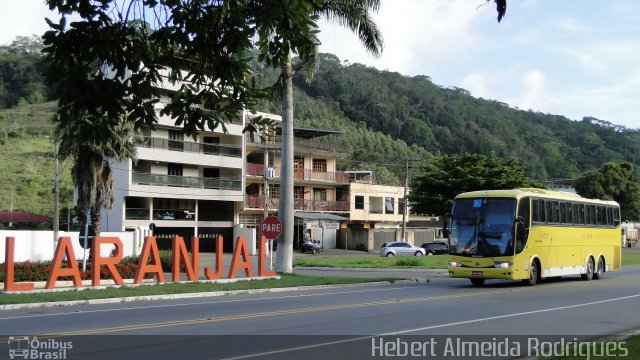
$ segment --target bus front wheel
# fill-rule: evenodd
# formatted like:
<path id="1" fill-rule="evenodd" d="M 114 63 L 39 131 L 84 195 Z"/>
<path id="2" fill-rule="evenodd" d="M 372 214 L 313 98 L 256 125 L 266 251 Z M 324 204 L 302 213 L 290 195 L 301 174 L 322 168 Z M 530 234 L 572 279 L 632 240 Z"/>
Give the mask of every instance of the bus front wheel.
<path id="1" fill-rule="evenodd" d="M 588 281 L 592 280 L 594 277 L 594 271 L 595 267 L 594 265 L 594 261 L 592 257 L 589 257 L 586 268 L 586 273 L 581 275 L 582 279 Z"/>
<path id="2" fill-rule="evenodd" d="M 485 279 L 483 278 L 471 278 L 470 280 L 473 286 L 475 287 L 479 287 L 483 285 L 485 281 Z"/>
<path id="3" fill-rule="evenodd" d="M 535 260 L 531 263 L 530 268 L 530 275 L 528 279 L 524 280 L 525 283 L 530 286 L 533 286 L 537 284 L 539 280 L 540 276 L 540 268 L 537 261 Z"/>

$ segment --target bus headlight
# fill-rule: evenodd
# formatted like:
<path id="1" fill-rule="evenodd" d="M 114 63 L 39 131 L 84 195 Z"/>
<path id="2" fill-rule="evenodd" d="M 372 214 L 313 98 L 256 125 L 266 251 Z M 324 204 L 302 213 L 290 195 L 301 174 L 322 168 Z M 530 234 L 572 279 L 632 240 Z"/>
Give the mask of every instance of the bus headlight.
<path id="1" fill-rule="evenodd" d="M 501 268 L 505 269 L 508 268 L 512 266 L 512 263 L 505 261 L 496 261 L 495 264 L 495 268 Z"/>
<path id="2" fill-rule="evenodd" d="M 451 267 L 461 267 L 464 266 L 460 263 L 453 261 L 449 261 L 448 264 Z"/>

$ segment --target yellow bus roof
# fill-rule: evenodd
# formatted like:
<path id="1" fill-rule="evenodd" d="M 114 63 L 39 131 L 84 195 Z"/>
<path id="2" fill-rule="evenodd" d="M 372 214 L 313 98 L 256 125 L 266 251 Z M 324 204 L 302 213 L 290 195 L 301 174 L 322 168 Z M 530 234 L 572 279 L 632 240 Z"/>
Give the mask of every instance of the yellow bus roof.
<path id="1" fill-rule="evenodd" d="M 536 188 L 518 188 L 520 189 L 487 190 L 468 192 L 459 194 L 456 198 L 494 197 L 519 198 L 527 196 L 542 198 L 547 198 L 570 201 L 582 201 L 602 204 L 605 205 L 613 205 L 618 206 L 618 203 L 614 201 L 608 201 L 596 199 L 592 199 L 584 198 L 577 194 Z"/>

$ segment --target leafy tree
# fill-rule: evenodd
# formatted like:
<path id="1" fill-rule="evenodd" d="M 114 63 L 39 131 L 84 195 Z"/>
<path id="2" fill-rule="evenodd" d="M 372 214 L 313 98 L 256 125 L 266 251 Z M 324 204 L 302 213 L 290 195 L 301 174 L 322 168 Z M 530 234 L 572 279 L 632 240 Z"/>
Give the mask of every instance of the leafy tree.
<path id="1" fill-rule="evenodd" d="M 59 99 L 59 128 L 74 129 L 76 123 L 89 122 L 95 129 L 94 139 L 109 139 L 122 123 L 133 123 L 135 130 L 143 125 L 154 126 L 158 121 L 154 106 L 160 96 L 157 86 L 168 73 L 168 80 L 179 87 L 161 113 L 175 119 L 188 135 L 195 136 L 198 130 L 222 128 L 243 109 L 253 110 L 257 100 L 266 94 L 258 88 L 250 70 L 252 39 L 256 39 L 259 60 L 270 66 L 283 69 L 280 81 L 284 85 L 283 110 L 283 153 L 287 158 L 283 163 L 283 189 L 291 188 L 290 196 L 285 189 L 281 203 L 291 203 L 291 209 L 284 209 L 283 252 L 292 252 L 293 216 L 292 177 L 293 162 L 287 155 L 292 149 L 292 127 L 293 115 L 290 55 L 297 54 L 304 64 L 313 59 L 319 42 L 317 37 L 319 17 L 324 15 L 357 32 L 368 49 L 377 51 L 380 47 L 380 35 L 369 14 L 369 10 L 378 8 L 380 0 L 352 1 L 227 0 L 157 1 L 135 0 L 122 1 L 102 0 L 99 6 L 82 1 L 47 0 L 49 7 L 63 14 L 58 25 L 46 19 L 52 29 L 44 34 L 46 59 L 49 65 L 46 75 L 48 81 L 56 86 L 55 96 Z M 291 258 L 285 254 L 285 262 L 277 260 L 281 271 L 292 272 Z M 81 18 L 67 29 L 66 17 L 72 14 Z M 253 132 L 256 124 L 252 124 L 246 129 Z"/>
<path id="2" fill-rule="evenodd" d="M 463 192 L 482 190 L 501 189 L 509 189 L 521 187 L 541 186 L 525 176 L 524 168 L 517 159 L 502 160 L 493 153 L 487 155 L 466 153 L 462 155 L 446 155 L 433 158 L 432 165 L 416 176 L 412 182 L 409 198 L 412 213 L 424 215 L 436 214 L 441 215 L 450 211 L 452 203 L 454 197 Z"/>
<path id="3" fill-rule="evenodd" d="M 28 36 L 18 36 L 14 39 L 10 45 L 0 46 L 0 53 L 7 53 L 16 54 L 37 56 L 41 56 L 41 52 L 43 48 L 42 39 L 40 35 L 34 35 Z"/>
<path id="4" fill-rule="evenodd" d="M 46 69 L 42 56 L 35 49 L 42 46 L 41 42 L 30 38 L 22 37 L 17 37 L 19 38 L 10 45 L 0 47 L 0 108 L 10 108 L 15 106 L 21 101 L 29 103 L 41 103 L 47 100 L 49 91 L 43 82 L 43 77 L 41 73 Z M 20 42 L 20 38 L 24 38 Z"/>
<path id="5" fill-rule="evenodd" d="M 617 201 L 620 205 L 622 218 L 626 220 L 636 220 L 640 219 L 640 181 L 637 175 L 638 170 L 636 166 L 628 162 L 620 163 L 614 163 L 610 162 L 603 165 L 599 169 L 586 172 L 575 181 L 575 188 L 577 193 L 583 197 Z"/>

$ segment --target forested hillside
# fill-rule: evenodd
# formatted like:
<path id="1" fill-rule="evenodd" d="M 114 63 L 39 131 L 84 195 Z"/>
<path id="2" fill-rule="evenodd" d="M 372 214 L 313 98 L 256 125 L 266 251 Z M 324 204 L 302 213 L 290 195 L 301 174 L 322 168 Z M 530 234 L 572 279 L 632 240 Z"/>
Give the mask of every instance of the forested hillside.
<path id="1" fill-rule="evenodd" d="M 8 211 L 12 208 L 16 211 L 27 211 L 51 216 L 53 204 L 52 181 L 54 173 L 53 168 L 53 144 L 51 139 L 52 129 L 52 118 L 56 105 L 52 102 L 42 104 L 20 105 L 10 109 L 0 109 L 0 175 L 0 211 Z M 71 161 L 60 162 L 60 198 L 61 208 L 71 206 L 73 198 L 72 184 L 70 173 Z"/>
<path id="2" fill-rule="evenodd" d="M 392 137 L 423 148 L 434 154 L 475 153 L 488 153 L 492 151 L 503 157 L 517 157 L 525 165 L 529 176 L 537 179 L 558 178 L 574 178 L 587 170 L 596 168 L 608 161 L 628 161 L 640 166 L 640 131 L 627 129 L 598 119 L 587 117 L 578 122 L 559 116 L 515 109 L 497 101 L 474 98 L 466 90 L 457 88 L 444 88 L 431 82 L 428 76 L 407 77 L 398 73 L 383 71 L 357 64 L 345 66 L 332 54 L 322 54 L 313 81 L 308 82 L 300 75 L 295 77 L 295 85 L 310 97 L 331 105 L 335 113 L 342 114 L 353 124 L 386 134 Z M 304 117 L 303 113 L 296 107 L 295 118 Z"/>
<path id="3" fill-rule="evenodd" d="M 589 117 L 577 122 L 561 116 L 518 110 L 496 101 L 474 98 L 464 89 L 442 87 L 432 83 L 428 76 L 409 77 L 356 64 L 344 66 L 335 55 L 322 54 L 313 80 L 309 82 L 300 74 L 295 77 L 295 126 L 342 130 L 345 134 L 332 136 L 324 140 L 349 155 L 338 163 L 341 170 L 374 170 L 379 183 L 400 185 L 406 159 L 429 159 L 432 155 L 494 152 L 504 158 L 517 157 L 526 168 L 529 177 L 539 180 L 550 178 L 574 178 L 609 161 L 628 161 L 640 166 L 640 131 L 628 129 Z M 0 180 L 0 210 L 9 210 L 12 198 L 15 209 L 50 214 L 52 169 L 51 118 L 55 108 L 54 103 L 43 103 L 51 91 L 42 82 L 40 73 L 44 67 L 33 39 L 20 39 L 10 46 L 0 48 L 0 168 L 3 174 Z M 63 204 L 70 204 L 71 188 L 68 164 L 63 165 Z M 274 83 L 278 71 L 256 66 L 256 73 L 264 85 Z M 258 110 L 280 114 L 282 105 L 275 99 L 263 101 Z"/>

